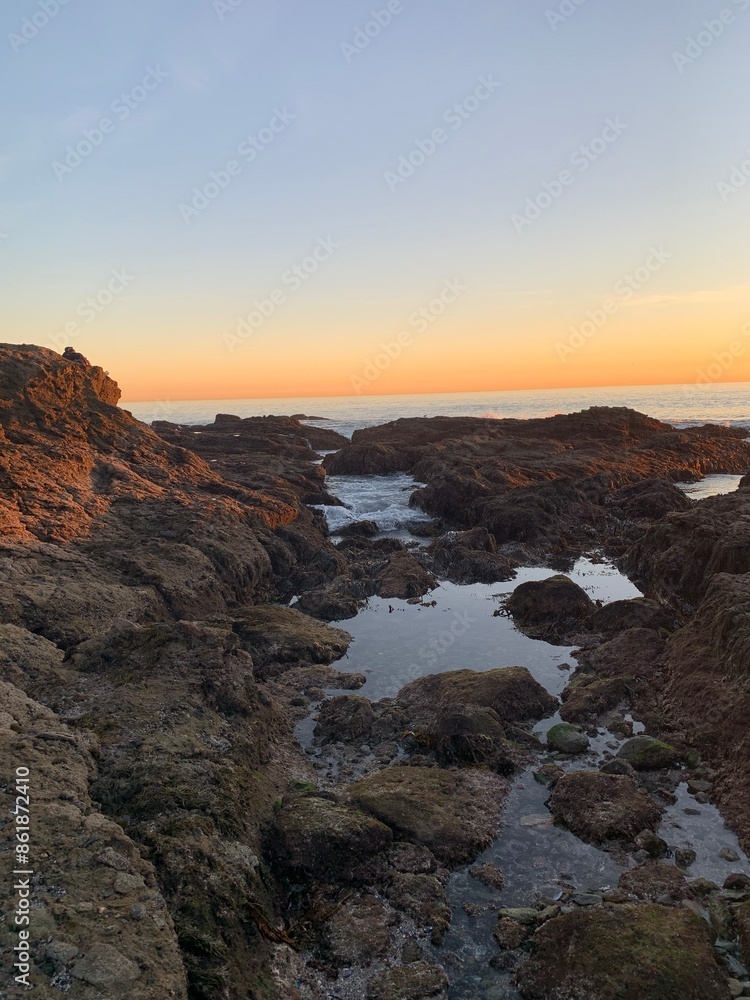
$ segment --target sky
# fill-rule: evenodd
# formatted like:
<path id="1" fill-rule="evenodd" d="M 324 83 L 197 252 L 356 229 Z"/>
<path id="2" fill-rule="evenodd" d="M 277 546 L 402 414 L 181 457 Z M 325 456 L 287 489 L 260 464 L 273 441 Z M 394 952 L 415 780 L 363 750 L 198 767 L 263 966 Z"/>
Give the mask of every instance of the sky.
<path id="1" fill-rule="evenodd" d="M 15 0 L 0 9 L 0 258 L 3 266 L 3 341 L 77 348 L 116 377 L 127 400 L 316 396 L 735 381 L 750 380 L 750 108 L 746 99 L 750 0 L 426 0 L 276 0 Z"/>

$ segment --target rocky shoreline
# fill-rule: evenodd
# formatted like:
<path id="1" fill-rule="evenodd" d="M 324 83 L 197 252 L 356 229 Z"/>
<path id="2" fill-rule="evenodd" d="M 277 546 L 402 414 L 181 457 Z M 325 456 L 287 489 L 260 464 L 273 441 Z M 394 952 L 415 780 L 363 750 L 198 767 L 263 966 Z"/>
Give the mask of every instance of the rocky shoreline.
<path id="1" fill-rule="evenodd" d="M 746 679 L 750 661 L 750 478 L 735 493 L 695 503 L 674 485 L 712 474 L 748 474 L 750 447 L 743 432 L 712 426 L 679 430 L 629 410 L 602 408 L 544 420 L 409 419 L 357 432 L 351 440 L 293 417 L 218 417 L 211 426 L 143 425 L 117 406 L 120 390 L 100 369 L 83 370 L 41 347 L 0 345 L 0 740 L 5 760 L 32 773 L 32 982 L 39 997 L 131 998 L 410 1000 L 474 996 L 455 985 L 459 960 L 446 944 L 456 919 L 451 880 L 462 871 L 486 889 L 495 942 L 490 965 L 501 977 L 477 996 L 539 1000 L 721 1000 L 750 993 L 750 873 L 739 863 L 719 885 L 691 875 L 691 852 L 662 837 L 664 816 L 688 789 L 694 811 L 717 804 L 745 850 L 750 848 L 750 746 Z M 343 627 L 372 599 L 428 607 L 441 580 L 467 586 L 512 581 L 520 567 L 551 567 L 546 579 L 519 584 L 496 610 L 533 640 L 575 648 L 576 665 L 559 702 L 523 664 L 478 672 L 470 661 L 405 681 L 394 698 L 365 698 L 367 676 L 335 669 L 352 641 Z M 622 872 L 617 886 L 562 885 L 558 895 L 502 906 L 503 862 L 477 861 L 497 842 L 510 792 L 529 777 L 546 791 L 548 812 L 537 817 L 613 860 Z M 419 484 L 411 503 L 431 517 L 406 544 L 364 521 L 333 538 L 317 506 L 334 505 L 325 474 L 346 475 L 409 473 Z M 582 554 L 615 559 L 645 596 L 601 605 L 567 576 Z M 17 936 L 12 891 L 1 897 L 0 962 L 9 975 Z M 3 775 L 3 886 L 12 887 L 12 785 Z M 305 749 L 296 735 L 307 719 L 313 736 Z"/>

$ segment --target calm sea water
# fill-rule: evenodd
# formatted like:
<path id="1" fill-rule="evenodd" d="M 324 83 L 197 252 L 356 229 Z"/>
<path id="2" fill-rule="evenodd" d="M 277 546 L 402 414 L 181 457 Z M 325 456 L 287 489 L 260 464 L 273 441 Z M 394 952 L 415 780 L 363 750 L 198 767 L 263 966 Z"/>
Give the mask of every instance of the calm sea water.
<path id="1" fill-rule="evenodd" d="M 527 418 L 577 411 L 592 406 L 627 406 L 677 425 L 716 423 L 750 428 L 750 383 L 728 383 L 706 386 L 690 385 L 648 386 L 412 395 L 173 401 L 123 403 L 137 418 L 148 422 L 161 419 L 180 423 L 195 424 L 211 422 L 217 413 L 232 413 L 240 416 L 301 414 L 326 418 L 326 425 L 348 436 L 357 428 L 379 424 L 402 417 L 438 415 Z"/>

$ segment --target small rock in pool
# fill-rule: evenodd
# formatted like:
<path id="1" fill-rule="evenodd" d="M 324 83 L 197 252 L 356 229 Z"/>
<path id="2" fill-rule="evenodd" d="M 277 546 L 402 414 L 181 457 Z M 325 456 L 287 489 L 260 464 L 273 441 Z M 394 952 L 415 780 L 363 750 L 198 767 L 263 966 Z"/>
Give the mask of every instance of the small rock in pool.
<path id="1" fill-rule="evenodd" d="M 521 817 L 520 824 L 522 827 L 535 828 L 552 826 L 553 822 L 552 816 L 549 814 L 532 814 Z"/>
<path id="2" fill-rule="evenodd" d="M 724 860 L 731 862 L 736 862 L 740 860 L 740 856 L 733 850 L 729 848 L 724 848 L 719 852 L 719 856 Z"/>
<path id="3" fill-rule="evenodd" d="M 689 791 L 692 793 L 710 792 L 713 787 L 712 783 L 707 781 L 695 779 L 690 779 L 687 783 Z"/>
<path id="4" fill-rule="evenodd" d="M 561 723 L 552 727 L 547 734 L 547 743 L 550 748 L 562 753 L 573 754 L 584 753 L 589 747 L 590 743 L 588 737 L 576 726 L 566 723 Z"/>

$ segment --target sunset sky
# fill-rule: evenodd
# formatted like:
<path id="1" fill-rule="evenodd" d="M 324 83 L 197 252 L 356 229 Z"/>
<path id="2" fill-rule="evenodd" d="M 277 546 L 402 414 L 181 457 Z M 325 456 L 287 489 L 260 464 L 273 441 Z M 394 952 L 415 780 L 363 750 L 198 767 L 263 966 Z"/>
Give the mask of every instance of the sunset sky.
<path id="1" fill-rule="evenodd" d="M 711 367 L 713 380 L 750 381 L 750 113 L 746 96 L 750 0 L 577 0 L 379 0 L 371 2 L 271 0 L 22 0 L 2 7 L 0 190 L 0 251 L 3 267 L 3 341 L 75 347 L 118 379 L 126 400 L 343 395 L 695 382 Z"/>

